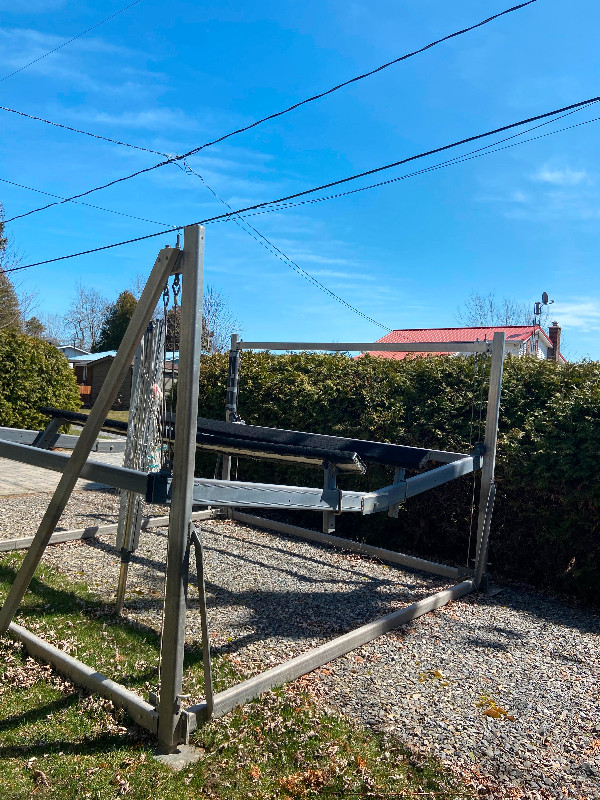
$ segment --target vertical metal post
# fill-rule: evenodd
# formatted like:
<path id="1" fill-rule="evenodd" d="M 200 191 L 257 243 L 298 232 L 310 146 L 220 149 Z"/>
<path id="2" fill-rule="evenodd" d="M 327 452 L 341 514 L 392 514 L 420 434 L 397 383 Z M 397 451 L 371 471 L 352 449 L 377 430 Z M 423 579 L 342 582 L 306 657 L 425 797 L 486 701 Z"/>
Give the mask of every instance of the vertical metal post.
<path id="1" fill-rule="evenodd" d="M 164 248 L 160 252 L 100 392 L 44 515 L 37 532 L 0 612 L 0 633 L 5 633 L 26 591 L 51 536 L 62 514 L 104 422 L 122 384 L 137 347 L 152 316 L 165 284 L 179 256 L 179 250 L 172 248 Z"/>
<path id="2" fill-rule="evenodd" d="M 405 474 L 405 469 L 400 467 L 395 467 L 393 483 L 395 484 L 400 482 L 404 480 Z M 400 505 L 399 503 L 391 505 L 388 509 L 388 517 L 393 518 L 398 518 Z"/>
<path id="3" fill-rule="evenodd" d="M 231 348 L 229 354 L 225 418 L 228 422 L 237 420 L 237 404 L 240 360 L 241 356 L 241 351 L 236 347 L 239 340 L 239 335 L 233 334 L 231 337 Z M 231 474 L 231 468 L 232 456 L 224 454 L 222 464 L 222 471 L 221 476 L 223 480 L 230 480 Z"/>
<path id="4" fill-rule="evenodd" d="M 481 476 L 481 481 L 477 535 L 477 545 L 475 569 L 475 588 L 479 587 L 487 566 L 487 554 L 494 490 L 493 482 L 494 476 L 502 379 L 505 350 L 505 332 L 496 332 L 493 337 L 490 375 L 485 430 L 483 464 Z"/>
<path id="5" fill-rule="evenodd" d="M 326 461 L 323 462 L 324 478 L 323 486 L 325 490 L 330 489 L 335 489 L 336 485 L 337 467 Z M 324 533 L 331 533 L 335 532 L 335 515 L 329 511 L 323 511 L 323 524 L 322 528 Z"/>
<path id="6" fill-rule="evenodd" d="M 174 752 L 181 739 L 180 723 L 186 612 L 185 597 L 188 573 L 188 535 L 192 509 L 198 406 L 199 376 L 202 340 L 202 318 L 204 229 L 197 224 L 185 227 L 182 277 L 183 281 L 176 421 L 173 466 L 172 496 L 168 540 L 165 597 L 160 665 L 161 683 L 160 687 L 158 735 L 159 745 L 168 752 Z"/>

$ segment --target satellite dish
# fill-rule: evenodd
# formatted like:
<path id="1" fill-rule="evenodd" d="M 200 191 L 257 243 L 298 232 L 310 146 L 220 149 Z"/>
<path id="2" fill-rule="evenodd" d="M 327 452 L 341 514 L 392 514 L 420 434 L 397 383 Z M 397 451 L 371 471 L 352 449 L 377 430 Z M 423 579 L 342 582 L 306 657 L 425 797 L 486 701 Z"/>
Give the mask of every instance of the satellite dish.
<path id="1" fill-rule="evenodd" d="M 549 298 L 547 292 L 543 292 L 542 295 L 542 303 L 547 306 Z"/>

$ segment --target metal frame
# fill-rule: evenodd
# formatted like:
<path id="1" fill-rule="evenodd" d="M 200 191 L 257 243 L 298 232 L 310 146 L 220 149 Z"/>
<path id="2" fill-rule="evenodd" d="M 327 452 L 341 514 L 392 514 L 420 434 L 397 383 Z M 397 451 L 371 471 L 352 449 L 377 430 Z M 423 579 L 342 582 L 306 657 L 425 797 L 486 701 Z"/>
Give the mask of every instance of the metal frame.
<path id="1" fill-rule="evenodd" d="M 213 716 L 221 716 L 240 704 L 256 697 L 271 687 L 299 677 L 403 624 L 461 597 L 478 588 L 484 573 L 494 491 L 493 482 L 499 406 L 505 345 L 505 334 L 494 334 L 493 342 L 393 345 L 384 349 L 399 352 L 487 352 L 492 354 L 492 360 L 486 422 L 485 445 L 470 455 L 436 451 L 443 466 L 406 480 L 402 470 L 396 470 L 394 485 L 368 494 L 342 492 L 326 486 L 317 498 L 319 490 L 313 490 L 311 497 L 317 509 L 328 506 L 323 515 L 330 514 L 337 502 L 337 510 L 358 510 L 358 501 L 362 514 L 387 509 L 392 516 L 397 512 L 398 504 L 407 498 L 482 467 L 481 496 L 487 499 L 485 508 L 480 510 L 478 532 L 478 549 L 475 570 L 461 569 L 332 536 L 328 531 L 319 532 L 253 516 L 232 509 L 229 514 L 233 519 L 267 529 L 302 538 L 457 580 L 466 577 L 450 589 L 439 592 L 352 631 L 221 692 L 213 694 L 212 683 L 205 702 L 186 708 L 188 733 Z M 307 488 L 252 484 L 229 481 L 229 494 L 225 481 L 202 480 L 202 492 L 221 492 L 220 501 L 235 506 L 245 491 L 253 496 L 248 505 L 256 506 L 259 501 L 258 495 L 279 492 L 292 501 L 312 492 Z M 293 343 L 245 343 L 232 337 L 232 350 L 255 349 L 290 350 L 300 349 L 334 351 L 379 350 L 379 344 Z M 204 654 L 210 665 L 210 652 Z"/>
<path id="2" fill-rule="evenodd" d="M 0 455 L 63 473 L 36 535 L 0 549 L 29 548 L 0 613 L 0 632 L 10 631 L 31 653 L 51 663 L 75 680 L 127 709 L 135 721 L 157 735 L 161 749 L 173 753 L 200 722 L 221 715 L 272 686 L 300 676 L 401 625 L 476 589 L 484 578 L 494 493 L 494 470 L 505 336 L 495 333 L 493 341 L 407 344 L 244 342 L 232 336 L 232 352 L 236 362 L 229 375 L 226 420 L 237 420 L 237 388 L 240 352 L 245 349 L 406 352 L 492 353 L 492 360 L 484 446 L 471 454 L 431 451 L 430 457 L 443 465 L 407 479 L 399 468 L 391 485 L 370 493 L 338 490 L 329 466 L 325 464 L 324 489 L 231 481 L 231 460 L 224 462 L 221 480 L 194 479 L 202 317 L 203 229 L 199 226 L 186 227 L 183 252 L 165 247 L 159 255 L 106 380 L 71 457 L 15 442 L 0 441 Z M 194 530 L 193 519 L 212 518 L 226 514 L 236 520 L 460 581 L 456 585 L 354 630 L 222 692 L 213 691 L 201 536 Z M 48 543 L 117 531 L 117 525 L 53 534 L 54 529 L 79 476 L 142 494 L 159 487 L 172 504 L 169 520 L 164 616 L 159 663 L 160 689 L 150 703 L 11 621 Z M 180 359 L 177 418 L 172 479 L 162 479 L 155 474 L 86 461 L 169 276 L 178 271 L 183 277 Z M 475 570 L 464 570 L 332 536 L 332 516 L 344 512 L 397 514 L 398 505 L 410 497 L 481 468 L 482 473 Z M 186 604 L 190 551 L 194 546 L 200 599 L 206 701 L 184 709 L 182 686 Z M 241 506 L 260 507 L 310 508 L 324 512 L 323 533 L 262 519 L 234 510 Z M 192 514 L 193 501 L 222 508 Z M 50 440 L 58 432 L 55 424 L 38 441 Z M 147 521 L 146 528 L 166 522 Z"/>
<path id="3" fill-rule="evenodd" d="M 59 427 L 64 423 L 59 419 L 52 419 L 44 431 L 0 427 L 0 440 L 29 445 L 43 449 L 47 449 L 55 447 L 65 449 L 74 449 L 79 437 L 72 435 L 57 433 Z M 123 452 L 125 448 L 125 439 L 98 439 L 90 450 L 94 452 Z"/>
<path id="4" fill-rule="evenodd" d="M 29 540 L 27 553 L 0 612 L 0 633 L 8 632 L 22 642 L 30 653 L 53 664 L 75 681 L 111 699 L 116 705 L 125 707 L 136 722 L 156 734 L 164 749 L 172 751 L 186 734 L 181 732 L 181 678 L 183 659 L 188 552 L 188 528 L 192 514 L 192 499 L 201 332 L 204 229 L 197 225 L 184 228 L 184 249 L 166 247 L 160 251 L 122 342 L 95 404 L 70 457 L 14 442 L 0 441 L 0 456 L 59 471 L 62 475 L 35 536 Z M 174 478 L 174 503 L 169 519 L 169 557 L 167 569 L 164 633 L 159 666 L 162 678 L 158 709 L 133 692 L 101 675 L 92 668 L 69 656 L 12 621 L 47 545 L 62 536 L 53 532 L 80 476 L 142 494 L 146 492 L 147 474 L 139 471 L 87 461 L 102 426 L 170 275 L 182 273 L 183 286 L 179 383 L 180 392 L 173 472 Z M 73 539 L 78 532 L 68 532 Z M 56 432 L 50 429 L 47 439 Z"/>

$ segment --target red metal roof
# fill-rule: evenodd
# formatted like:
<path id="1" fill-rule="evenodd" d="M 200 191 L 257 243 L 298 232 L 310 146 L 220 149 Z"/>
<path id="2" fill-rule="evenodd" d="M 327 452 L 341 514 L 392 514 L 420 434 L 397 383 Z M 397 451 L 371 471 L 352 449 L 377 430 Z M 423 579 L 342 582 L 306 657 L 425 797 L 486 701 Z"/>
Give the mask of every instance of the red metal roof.
<path id="1" fill-rule="evenodd" d="M 377 342 L 402 343 L 433 342 L 455 341 L 457 342 L 491 340 L 495 332 L 505 332 L 507 342 L 516 342 L 525 343 L 535 334 L 540 335 L 546 346 L 552 347 L 552 343 L 548 336 L 539 325 L 529 326 L 492 326 L 445 328 L 423 329 L 400 329 L 391 331 Z M 370 351 L 369 354 L 385 358 L 402 359 L 408 356 L 413 357 L 415 353 L 396 353 L 376 351 Z"/>

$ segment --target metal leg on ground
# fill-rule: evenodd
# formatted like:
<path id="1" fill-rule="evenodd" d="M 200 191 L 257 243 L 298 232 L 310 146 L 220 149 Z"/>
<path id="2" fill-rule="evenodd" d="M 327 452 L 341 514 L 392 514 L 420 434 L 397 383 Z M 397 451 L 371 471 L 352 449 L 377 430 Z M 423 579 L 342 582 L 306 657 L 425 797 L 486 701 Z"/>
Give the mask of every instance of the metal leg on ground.
<path id="1" fill-rule="evenodd" d="M 198 533 L 198 530 L 192 525 L 192 529 L 191 540 L 194 546 L 196 563 L 198 589 L 201 619 L 203 666 L 204 674 L 205 696 L 207 711 L 207 720 L 211 718 L 213 714 L 214 704 L 213 696 L 214 696 L 210 650 L 210 646 L 208 626 L 205 583 L 204 576 L 204 565 L 202 543 L 202 532 Z"/>
<path id="2" fill-rule="evenodd" d="M 159 746 L 168 752 L 174 752 L 181 741 L 186 739 L 181 701 L 185 634 L 185 589 L 187 582 L 186 557 L 193 496 L 200 360 L 202 348 L 202 292 L 204 229 L 196 224 L 185 228 L 182 277 L 183 281 L 177 413 L 173 466 L 172 502 L 168 538 L 168 555 L 166 575 L 164 617 L 160 665 L 161 684 L 160 689 L 158 734 Z"/>
<path id="3" fill-rule="evenodd" d="M 485 430 L 483 462 L 480 493 L 477 535 L 477 543 L 474 584 L 478 589 L 486 569 L 488 544 L 495 490 L 494 485 L 494 475 L 502 378 L 505 348 L 505 333 L 494 333 Z"/>
<path id="4" fill-rule="evenodd" d="M 123 610 L 129 564 L 133 553 L 125 548 L 121 548 L 121 563 L 118 586 L 116 595 L 115 606 L 115 611 L 117 615 L 121 615 Z"/>

